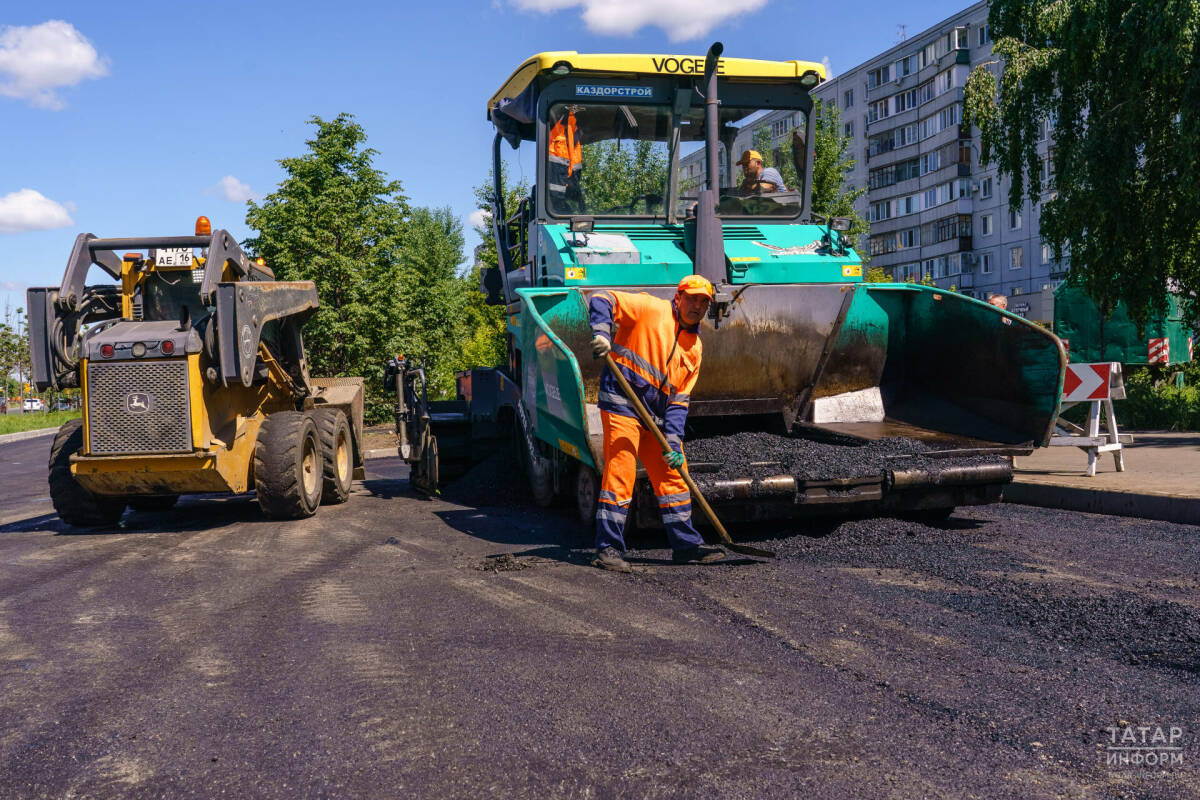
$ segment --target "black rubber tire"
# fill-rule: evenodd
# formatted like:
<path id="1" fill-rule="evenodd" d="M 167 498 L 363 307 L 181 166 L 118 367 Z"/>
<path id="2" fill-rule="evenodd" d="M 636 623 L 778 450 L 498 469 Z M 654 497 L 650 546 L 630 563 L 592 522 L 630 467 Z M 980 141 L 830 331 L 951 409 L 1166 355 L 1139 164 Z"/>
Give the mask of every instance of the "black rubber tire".
<path id="1" fill-rule="evenodd" d="M 160 512 L 169 510 L 175 506 L 179 499 L 179 495 L 155 495 L 131 496 L 127 498 L 128 506 L 135 511 L 144 512 Z"/>
<path id="2" fill-rule="evenodd" d="M 589 530 L 594 529 L 598 503 L 598 497 L 600 490 L 600 479 L 592 468 L 579 463 L 576 473 L 576 504 L 578 517 L 582 526 Z"/>
<path id="3" fill-rule="evenodd" d="M 342 504 L 349 498 L 353 480 L 354 464 L 354 447 L 350 426 L 345 413 L 338 408 L 317 408 L 310 412 L 316 425 L 321 442 L 323 454 L 323 484 L 321 504 Z"/>
<path id="4" fill-rule="evenodd" d="M 420 471 L 420 477 L 419 481 L 425 493 L 431 496 L 438 494 L 441 468 L 437 437 L 430 435 L 424 449 L 419 467 Z"/>
<path id="5" fill-rule="evenodd" d="M 254 476 L 258 502 L 265 516 L 277 519 L 296 519 L 308 517 L 315 513 L 321 501 L 322 487 L 323 457 L 320 438 L 313 418 L 307 414 L 293 411 L 271 413 L 265 420 L 259 430 L 256 442 L 254 461 Z"/>
<path id="6" fill-rule="evenodd" d="M 67 524 L 76 527 L 92 528 L 113 526 L 120 520 L 126 505 L 124 498 L 96 495 L 79 485 L 70 471 L 70 457 L 81 451 L 83 444 L 82 420 L 74 419 L 63 424 L 56 435 L 51 448 L 49 463 L 49 488 L 51 501 L 60 518 Z"/>

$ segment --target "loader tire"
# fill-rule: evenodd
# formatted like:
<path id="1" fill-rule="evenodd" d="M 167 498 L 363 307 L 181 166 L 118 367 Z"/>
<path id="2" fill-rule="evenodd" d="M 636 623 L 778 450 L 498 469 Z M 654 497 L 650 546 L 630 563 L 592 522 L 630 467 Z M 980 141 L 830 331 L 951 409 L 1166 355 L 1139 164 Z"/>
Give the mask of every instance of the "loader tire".
<path id="1" fill-rule="evenodd" d="M 160 512 L 169 510 L 175 506 L 180 496 L 174 493 L 173 495 L 154 495 L 132 496 L 127 498 L 128 506 L 135 511 L 144 512 Z"/>
<path id="2" fill-rule="evenodd" d="M 76 481 L 70 469 L 70 457 L 82 450 L 83 440 L 82 420 L 76 419 L 67 422 L 61 426 L 53 441 L 49 462 L 49 488 L 52 505 L 62 521 L 70 526 L 90 528 L 114 526 L 119 520 L 125 509 L 125 499 L 93 494 Z"/>
<path id="3" fill-rule="evenodd" d="M 310 412 L 315 423 L 321 442 L 323 454 L 323 475 L 321 504 L 338 504 L 346 502 L 350 493 L 353 479 L 354 463 L 354 446 L 348 419 L 342 410 L 335 408 L 317 408 Z"/>
<path id="4" fill-rule="evenodd" d="M 320 503 L 322 492 L 323 454 L 316 424 L 310 415 L 293 411 L 282 411 L 268 415 L 259 430 L 255 448 L 254 474 L 258 503 L 266 517 L 277 519 L 298 519 L 314 515 Z"/>

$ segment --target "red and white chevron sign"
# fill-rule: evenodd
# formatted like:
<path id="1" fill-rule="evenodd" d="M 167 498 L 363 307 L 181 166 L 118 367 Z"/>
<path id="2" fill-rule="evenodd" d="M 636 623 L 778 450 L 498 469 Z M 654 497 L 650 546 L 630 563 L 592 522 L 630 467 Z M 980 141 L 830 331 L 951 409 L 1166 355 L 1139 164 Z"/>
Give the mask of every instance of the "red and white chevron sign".
<path id="1" fill-rule="evenodd" d="M 1111 362 L 1104 363 L 1068 364 L 1064 379 L 1064 388 L 1062 400 L 1069 402 L 1081 402 L 1107 399 L 1109 395 Z"/>
<path id="2" fill-rule="evenodd" d="M 1169 357 L 1170 353 L 1169 342 L 1168 338 L 1150 338 L 1148 341 L 1148 363 L 1169 363 Z"/>

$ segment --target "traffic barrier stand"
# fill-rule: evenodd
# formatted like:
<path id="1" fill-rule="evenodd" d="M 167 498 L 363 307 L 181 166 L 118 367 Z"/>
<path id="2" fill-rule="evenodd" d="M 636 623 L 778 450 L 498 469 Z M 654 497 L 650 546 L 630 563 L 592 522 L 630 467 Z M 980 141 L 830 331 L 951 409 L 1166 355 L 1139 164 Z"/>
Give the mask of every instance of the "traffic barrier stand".
<path id="1" fill-rule="evenodd" d="M 1125 398 L 1121 364 L 1117 362 L 1068 364 L 1064 380 L 1064 389 L 1055 426 L 1055 432 L 1050 441 L 1050 446 L 1076 446 L 1088 454 L 1087 473 L 1088 477 L 1095 476 L 1098 454 L 1112 452 L 1116 471 L 1124 471 L 1122 446 L 1133 443 L 1132 435 L 1119 433 L 1112 400 Z M 1062 411 L 1081 403 L 1090 403 L 1086 429 L 1061 418 Z M 1099 430 L 1102 406 L 1104 413 L 1107 432 L 1102 435 Z"/>

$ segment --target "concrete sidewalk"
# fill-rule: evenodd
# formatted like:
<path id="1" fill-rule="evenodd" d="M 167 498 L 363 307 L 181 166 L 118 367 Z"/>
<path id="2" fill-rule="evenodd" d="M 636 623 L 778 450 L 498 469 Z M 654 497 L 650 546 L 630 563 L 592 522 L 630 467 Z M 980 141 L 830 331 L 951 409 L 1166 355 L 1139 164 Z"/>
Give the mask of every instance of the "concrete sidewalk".
<path id="1" fill-rule="evenodd" d="M 1087 454 L 1074 447 L 1039 448 L 1031 456 L 1015 458 L 1014 483 L 1003 492 L 1005 501 L 1045 507 L 1136 517 L 1200 525 L 1200 433 L 1133 432 L 1134 443 L 1124 448 L 1125 472 L 1116 472 L 1112 454 L 1100 454 L 1097 464 L 1097 474 L 1093 477 L 1086 476 Z"/>

